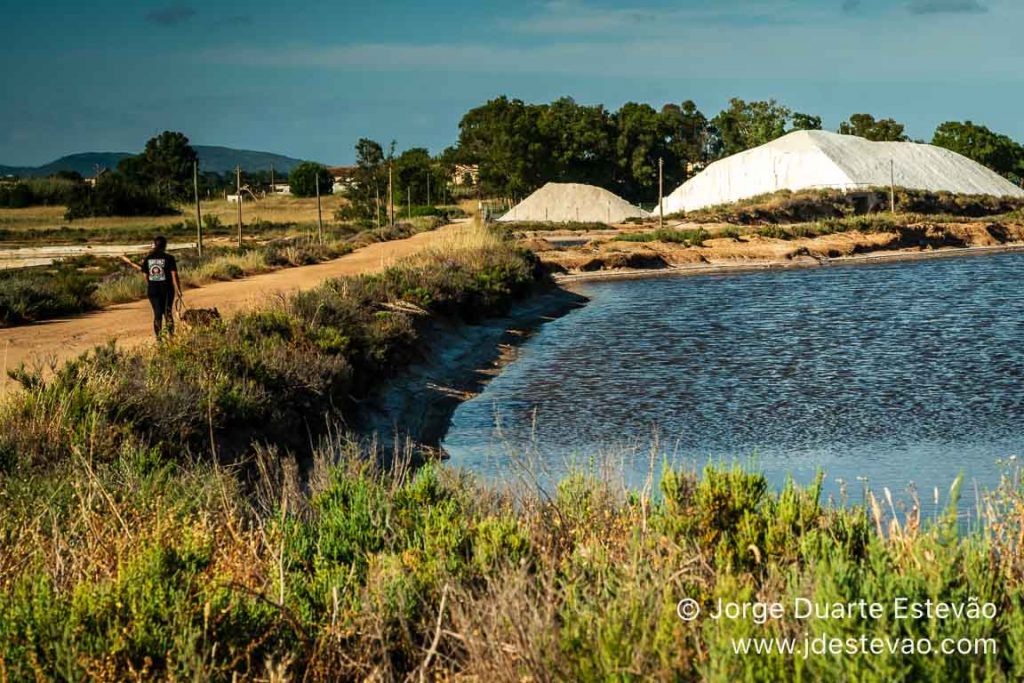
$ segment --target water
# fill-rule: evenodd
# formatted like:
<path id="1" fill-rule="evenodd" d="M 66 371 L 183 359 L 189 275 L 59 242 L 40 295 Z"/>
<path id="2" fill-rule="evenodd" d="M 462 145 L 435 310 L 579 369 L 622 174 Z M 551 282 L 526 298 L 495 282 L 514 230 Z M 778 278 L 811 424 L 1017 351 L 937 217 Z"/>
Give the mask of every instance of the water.
<path id="1" fill-rule="evenodd" d="M 915 486 L 928 509 L 937 487 L 943 500 L 957 475 L 964 474 L 964 506 L 973 507 L 977 490 L 994 487 L 1009 457 L 1024 453 L 1024 394 L 1020 391 L 1024 364 L 1024 297 L 1019 290 L 1024 254 L 747 274 L 590 283 L 581 291 L 593 300 L 588 306 L 543 327 L 521 350 L 521 355 L 476 398 L 460 406 L 444 444 L 454 463 L 499 480 L 508 476 L 511 461 L 528 452 L 552 478 L 564 473 L 572 462 L 583 463 L 613 452 L 625 481 L 637 485 L 647 476 L 652 443 L 660 457 L 699 467 L 710 461 L 739 462 L 763 471 L 776 487 L 791 475 L 799 482 L 809 482 L 820 468 L 826 475 L 826 494 L 859 503 L 865 486 L 905 493 Z"/>

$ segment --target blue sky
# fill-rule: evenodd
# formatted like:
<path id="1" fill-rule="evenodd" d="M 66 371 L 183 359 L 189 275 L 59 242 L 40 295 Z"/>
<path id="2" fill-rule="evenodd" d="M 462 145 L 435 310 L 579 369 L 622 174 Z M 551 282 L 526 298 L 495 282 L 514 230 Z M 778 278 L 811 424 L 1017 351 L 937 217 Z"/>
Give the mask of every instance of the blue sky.
<path id="1" fill-rule="evenodd" d="M 6 0 L 0 32 L 0 164 L 35 165 L 74 151 L 137 151 L 149 136 L 165 129 L 183 130 L 194 142 L 264 150 L 337 164 L 352 160 L 354 142 L 361 136 L 439 151 L 456 140 L 458 119 L 465 110 L 501 93 L 529 101 L 548 101 L 564 95 L 614 108 L 629 100 L 661 104 L 692 99 L 711 116 L 733 96 L 754 99 L 774 97 L 795 109 L 821 115 L 832 130 L 851 113 L 863 111 L 904 121 L 913 137 L 928 138 L 941 121 L 972 119 L 1024 141 L 1024 90 L 1022 81 L 1024 5 L 1017 0 L 753 0 L 738 1 L 468 0 L 387 0 L 292 2 L 197 0 L 16 3 Z"/>

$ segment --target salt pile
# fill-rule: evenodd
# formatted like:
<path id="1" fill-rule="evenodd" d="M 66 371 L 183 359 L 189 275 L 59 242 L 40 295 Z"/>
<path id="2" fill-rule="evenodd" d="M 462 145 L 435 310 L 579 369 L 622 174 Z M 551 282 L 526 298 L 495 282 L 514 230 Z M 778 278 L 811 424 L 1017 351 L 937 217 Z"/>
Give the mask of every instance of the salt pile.
<path id="1" fill-rule="evenodd" d="M 827 189 L 864 190 L 874 187 L 888 187 L 892 181 L 898 187 L 925 191 L 1024 197 L 1024 191 L 993 171 L 955 152 L 927 144 L 900 142 L 874 142 L 858 137 L 821 131 L 796 131 L 769 143 L 717 161 L 681 186 L 663 200 L 665 214 L 725 204 L 781 190 Z"/>
<path id="2" fill-rule="evenodd" d="M 581 222 L 621 223 L 630 218 L 640 218 L 649 216 L 646 212 L 611 192 L 599 187 L 584 184 L 566 183 L 548 183 L 521 202 L 498 220 L 508 222 L 552 222 L 556 223 Z"/>

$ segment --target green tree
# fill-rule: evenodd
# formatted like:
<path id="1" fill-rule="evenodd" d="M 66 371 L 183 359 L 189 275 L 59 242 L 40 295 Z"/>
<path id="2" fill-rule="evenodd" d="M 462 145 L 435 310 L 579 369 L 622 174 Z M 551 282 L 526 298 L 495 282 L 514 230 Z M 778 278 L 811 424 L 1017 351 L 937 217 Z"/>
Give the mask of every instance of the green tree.
<path id="1" fill-rule="evenodd" d="M 322 164 L 309 161 L 304 161 L 291 170 L 288 177 L 291 194 L 297 197 L 311 197 L 317 194 L 317 179 L 319 179 L 320 195 L 327 195 L 332 193 L 333 183 L 333 177 Z"/>
<path id="2" fill-rule="evenodd" d="M 544 180 L 592 184 L 608 187 L 614 182 L 614 167 L 615 125 L 612 117 L 602 105 L 590 106 L 580 105 L 571 98 L 565 97 L 539 108 L 537 127 L 543 141 L 545 154 L 536 160 Z"/>
<path id="3" fill-rule="evenodd" d="M 793 113 L 789 108 L 779 104 L 775 100 L 747 102 L 738 98 L 733 98 L 728 108 L 717 115 L 712 122 L 721 137 L 722 146 L 721 150 L 724 155 L 731 155 L 772 141 L 788 133 L 787 126 L 793 117 Z M 802 122 L 806 123 L 811 117 L 800 115 Z"/>
<path id="4" fill-rule="evenodd" d="M 841 123 L 838 130 L 841 134 L 858 136 L 873 141 L 906 141 L 910 139 L 905 134 L 905 126 L 890 118 L 876 120 L 872 115 L 864 113 L 850 115 L 849 120 Z"/>
<path id="5" fill-rule="evenodd" d="M 791 130 L 822 130 L 822 120 L 820 116 L 804 114 L 804 113 L 795 112 L 792 116 Z"/>
<path id="6" fill-rule="evenodd" d="M 668 145 L 676 158 L 685 163 L 706 162 L 717 153 L 715 132 L 707 118 L 697 107 L 693 101 L 687 100 L 680 105 L 670 104 L 663 107 L 661 112 L 662 126 L 669 136 Z"/>
<path id="7" fill-rule="evenodd" d="M 428 203 L 428 183 L 430 190 L 430 202 L 438 199 L 445 179 L 437 164 L 433 160 L 428 150 L 424 148 L 412 148 L 405 151 L 395 159 L 393 172 L 395 177 L 396 195 L 396 204 L 404 204 L 409 198 L 415 205 L 424 205 Z"/>
<path id="8" fill-rule="evenodd" d="M 615 159 L 617 170 L 617 190 L 624 196 L 635 201 L 645 199 L 649 201 L 657 196 L 658 170 L 659 159 L 664 160 L 666 172 L 679 174 L 680 161 L 670 147 L 670 132 L 667 127 L 668 120 L 649 105 L 629 102 L 623 105 L 614 116 L 616 127 Z M 671 188 L 673 179 L 666 183 Z"/>
<path id="9" fill-rule="evenodd" d="M 460 121 L 458 146 L 460 162 L 480 164 L 479 181 L 484 192 L 509 196 L 522 196 L 542 185 L 551 169 L 550 159 L 551 152 L 539 130 L 539 119 L 543 107 L 526 104 L 522 101 L 501 96 L 467 112 Z"/>
<path id="10" fill-rule="evenodd" d="M 148 140 L 141 158 L 142 175 L 150 180 L 159 194 L 172 199 L 185 199 L 189 197 L 194 163 L 199 159 L 185 134 L 178 132 L 166 131 Z"/>
<path id="11" fill-rule="evenodd" d="M 977 125 L 970 121 L 960 122 L 949 121 L 938 126 L 933 137 L 932 144 L 957 152 L 1003 175 L 1016 179 L 1024 174 L 1024 148 L 1006 135 L 999 134 L 982 125 Z"/>
<path id="12" fill-rule="evenodd" d="M 360 138 L 356 145 L 356 169 L 353 188 L 349 193 L 350 206 L 354 216 L 361 218 L 378 218 L 384 214 L 384 202 L 386 202 L 387 174 L 384 150 L 380 143 L 366 138 Z"/>

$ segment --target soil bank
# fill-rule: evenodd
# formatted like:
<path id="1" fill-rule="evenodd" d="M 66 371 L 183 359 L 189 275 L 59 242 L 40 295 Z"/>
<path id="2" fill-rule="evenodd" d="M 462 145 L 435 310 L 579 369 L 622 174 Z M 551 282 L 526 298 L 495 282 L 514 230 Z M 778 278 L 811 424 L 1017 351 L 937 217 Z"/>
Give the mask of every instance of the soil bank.
<path id="1" fill-rule="evenodd" d="M 556 319 L 586 304 L 586 297 L 560 287 L 548 286 L 533 296 L 516 304 L 507 316 L 489 319 L 476 324 L 436 322 L 426 334 L 421 359 L 388 381 L 360 406 L 354 425 L 360 433 L 374 436 L 385 457 L 412 445 L 415 453 L 427 457 L 444 457 L 440 444 L 448 430 L 453 415 L 459 404 L 476 396 L 501 369 L 515 358 L 516 348 L 543 324 Z"/>

